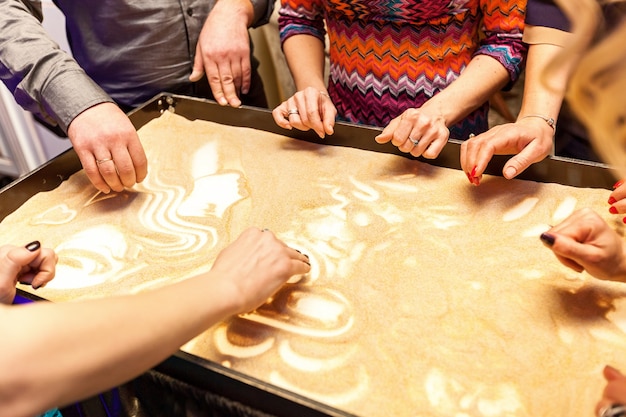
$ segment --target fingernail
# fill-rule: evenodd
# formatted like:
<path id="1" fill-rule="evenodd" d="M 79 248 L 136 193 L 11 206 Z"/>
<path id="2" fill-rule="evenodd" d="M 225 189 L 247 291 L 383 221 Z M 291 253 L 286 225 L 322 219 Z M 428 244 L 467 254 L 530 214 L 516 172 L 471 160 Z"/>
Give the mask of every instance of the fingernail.
<path id="1" fill-rule="evenodd" d="M 609 212 L 612 214 L 618 214 L 618 211 L 616 207 L 615 206 L 611 206 L 609 209 Z"/>
<path id="2" fill-rule="evenodd" d="M 507 167 L 504 173 L 506 178 L 514 178 L 517 172 L 515 168 L 511 167 Z"/>
<path id="3" fill-rule="evenodd" d="M 33 241 L 26 245 L 25 248 L 30 251 L 33 252 L 39 249 L 40 247 L 41 246 L 39 241 Z"/>
<path id="4" fill-rule="evenodd" d="M 474 178 L 476 176 L 477 166 L 474 166 L 470 174 L 469 173 L 470 177 Z"/>
<path id="5" fill-rule="evenodd" d="M 613 185 L 613 189 L 615 189 L 621 186 L 624 182 L 624 180 L 622 179 L 618 181 Z"/>
<path id="6" fill-rule="evenodd" d="M 555 242 L 555 236 L 548 233 L 542 233 L 540 236 L 541 241 L 548 246 L 553 246 Z"/>
<path id="7" fill-rule="evenodd" d="M 612 205 L 613 204 L 617 201 L 614 197 L 611 196 L 608 201 L 608 204 Z"/>
<path id="8" fill-rule="evenodd" d="M 623 223 L 625 223 L 626 225 L 626 217 L 625 217 L 622 219 Z"/>

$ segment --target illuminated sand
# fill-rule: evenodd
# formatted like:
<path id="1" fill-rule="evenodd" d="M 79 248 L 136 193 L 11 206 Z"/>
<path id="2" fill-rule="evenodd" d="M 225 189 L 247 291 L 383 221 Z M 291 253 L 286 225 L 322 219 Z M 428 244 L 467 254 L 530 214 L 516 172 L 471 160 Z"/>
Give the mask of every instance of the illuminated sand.
<path id="1" fill-rule="evenodd" d="M 539 241 L 538 235 L 579 207 L 593 207 L 604 216 L 609 192 L 487 177 L 479 188 L 470 186 L 463 173 L 389 155 L 351 149 L 321 146 L 262 132 L 185 119 L 168 113 L 139 130 L 151 163 L 148 179 L 132 190 L 109 197 L 95 192 L 81 171 L 55 191 L 36 195 L 0 225 L 3 241 L 22 245 L 36 238 L 59 252 L 58 278 L 35 294 L 58 301 L 131 293 L 182 279 L 209 267 L 217 252 L 249 225 L 269 228 L 281 238 L 310 256 L 314 270 L 308 275 L 294 279 L 258 311 L 216 326 L 182 347 L 186 351 L 359 416 L 432 416 L 461 417 L 590 415 L 603 387 L 601 370 L 606 362 L 626 370 L 626 285 L 598 281 L 565 269 Z"/>

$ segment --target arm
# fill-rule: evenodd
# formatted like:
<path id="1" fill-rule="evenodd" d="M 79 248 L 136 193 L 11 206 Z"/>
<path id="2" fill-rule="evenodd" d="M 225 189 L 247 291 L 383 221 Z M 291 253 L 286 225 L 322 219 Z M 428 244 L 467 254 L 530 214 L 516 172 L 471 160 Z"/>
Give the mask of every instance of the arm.
<path id="1" fill-rule="evenodd" d="M 458 122 L 489 99 L 495 92 L 503 87 L 509 80 L 508 73 L 499 62 L 488 56 L 478 55 L 472 59 L 467 67 L 459 77 L 447 87 L 429 100 L 421 107 L 407 110 L 400 116 L 392 120 L 376 138 L 377 143 L 385 143 L 390 141 L 402 151 L 410 153 L 414 156 L 422 156 L 432 159 L 436 158 L 448 141 L 449 135 L 448 127 Z M 409 137 L 419 140 L 418 144 L 411 143 Z"/>
<path id="2" fill-rule="evenodd" d="M 549 67 L 563 50 L 561 46 L 548 43 L 531 44 L 529 49 L 523 99 L 519 115 L 515 123 L 500 125 L 463 143 L 461 149 L 461 165 L 463 170 L 479 181 L 493 155 L 511 154 L 515 156 L 508 160 L 503 169 L 503 177 L 511 179 L 520 173 L 533 163 L 541 161 L 553 151 L 554 126 L 550 125 L 538 115 L 556 121 L 563 100 L 568 78 L 573 66 L 573 60 L 559 60 L 559 67 Z"/>
<path id="3" fill-rule="evenodd" d="M 32 10 L 19 0 L 7 0 L 0 3 L 0 77 L 23 108 L 36 114 L 49 123 L 59 125 L 68 135 L 92 183 L 101 191 L 107 193 L 111 190 L 120 191 L 143 180 L 147 172 L 146 158 L 135 130 L 129 120 L 106 93 L 89 78 L 76 62 L 50 39 Z M 96 159 L 120 158 L 119 164 L 108 163 L 107 171 L 102 172 L 97 168 Z M 113 120 L 107 119 L 113 115 Z"/>
<path id="4" fill-rule="evenodd" d="M 210 271 L 176 284 L 158 290 L 127 296 L 86 301 L 54 304 L 45 302 L 22 306 L 0 306 L 0 331 L 3 336 L 3 353 L 0 357 L 0 407 L 3 415 L 32 415 L 55 406 L 61 406 L 89 396 L 129 380 L 165 359 L 183 344 L 212 325 L 234 314 L 251 311 L 265 301 L 291 276 L 308 272 L 308 261 L 305 256 L 283 244 L 270 232 L 251 229 L 242 234 L 235 242 L 221 252 Z"/>
<path id="5" fill-rule="evenodd" d="M 247 94 L 250 89 L 251 76 L 252 70 L 250 59 L 251 49 L 248 28 L 266 22 L 273 9 L 273 2 L 266 0 L 219 0 L 215 4 L 203 26 L 197 43 L 192 72 L 189 78 L 192 82 L 198 81 L 205 72 L 214 97 L 219 104 L 237 107 L 241 106 L 240 94 Z"/>
<path id="6" fill-rule="evenodd" d="M 296 2 L 297 4 L 285 0 L 281 9 L 281 16 L 279 22 L 283 51 L 296 87 L 296 93 L 278 106 L 273 111 L 273 118 L 279 126 L 288 129 L 295 128 L 306 131 L 312 129 L 322 138 L 327 134 L 332 134 L 335 119 L 337 112 L 327 93 L 324 70 L 325 62 L 324 48 L 325 36 L 324 24 L 321 12 L 321 5 L 317 2 Z M 309 18 L 297 14 L 296 8 L 307 8 Z M 297 113 L 288 114 L 290 109 L 298 109 Z"/>
<path id="7" fill-rule="evenodd" d="M 446 144 L 449 137 L 448 127 L 454 125 L 483 104 L 497 91 L 514 82 L 520 73 L 526 49 L 521 40 L 523 25 L 524 2 L 516 0 L 482 0 L 481 4 L 485 36 L 469 64 L 457 79 L 418 109 L 410 109 L 390 122 L 376 139 L 378 143 L 391 142 L 401 150 L 416 156 L 422 155 L 427 158 L 436 158 Z"/>

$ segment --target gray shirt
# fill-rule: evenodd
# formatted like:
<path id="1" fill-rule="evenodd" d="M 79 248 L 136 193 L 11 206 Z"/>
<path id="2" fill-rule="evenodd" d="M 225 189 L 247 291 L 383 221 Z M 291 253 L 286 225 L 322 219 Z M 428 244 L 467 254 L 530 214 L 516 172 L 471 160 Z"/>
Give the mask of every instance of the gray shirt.
<path id="1" fill-rule="evenodd" d="M 146 101 L 162 91 L 178 91 L 189 82 L 196 45 L 202 27 L 216 0 L 54 0 L 66 17 L 66 29 L 73 58 L 60 49 L 49 37 L 39 22 L 42 18 L 40 1 L 18 0 L 1 0 L 0 5 L 0 77 L 10 90 L 20 105 L 52 124 L 58 124 L 65 132 L 70 122 L 81 112 L 98 103 L 115 101 L 126 106 L 133 107 Z M 270 0 L 251 0 L 255 14 L 254 27 L 268 22 L 274 2 Z"/>

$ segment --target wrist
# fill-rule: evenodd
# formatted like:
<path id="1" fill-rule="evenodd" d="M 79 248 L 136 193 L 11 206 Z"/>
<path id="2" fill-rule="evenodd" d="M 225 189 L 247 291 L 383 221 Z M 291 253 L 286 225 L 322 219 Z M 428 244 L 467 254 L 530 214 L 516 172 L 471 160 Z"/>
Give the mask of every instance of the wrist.
<path id="1" fill-rule="evenodd" d="M 556 130 L 556 119 L 552 117 L 545 115 L 536 113 L 532 113 L 530 114 L 522 115 L 518 116 L 517 122 L 525 119 L 534 118 L 542 120 L 551 128 L 553 132 Z"/>

